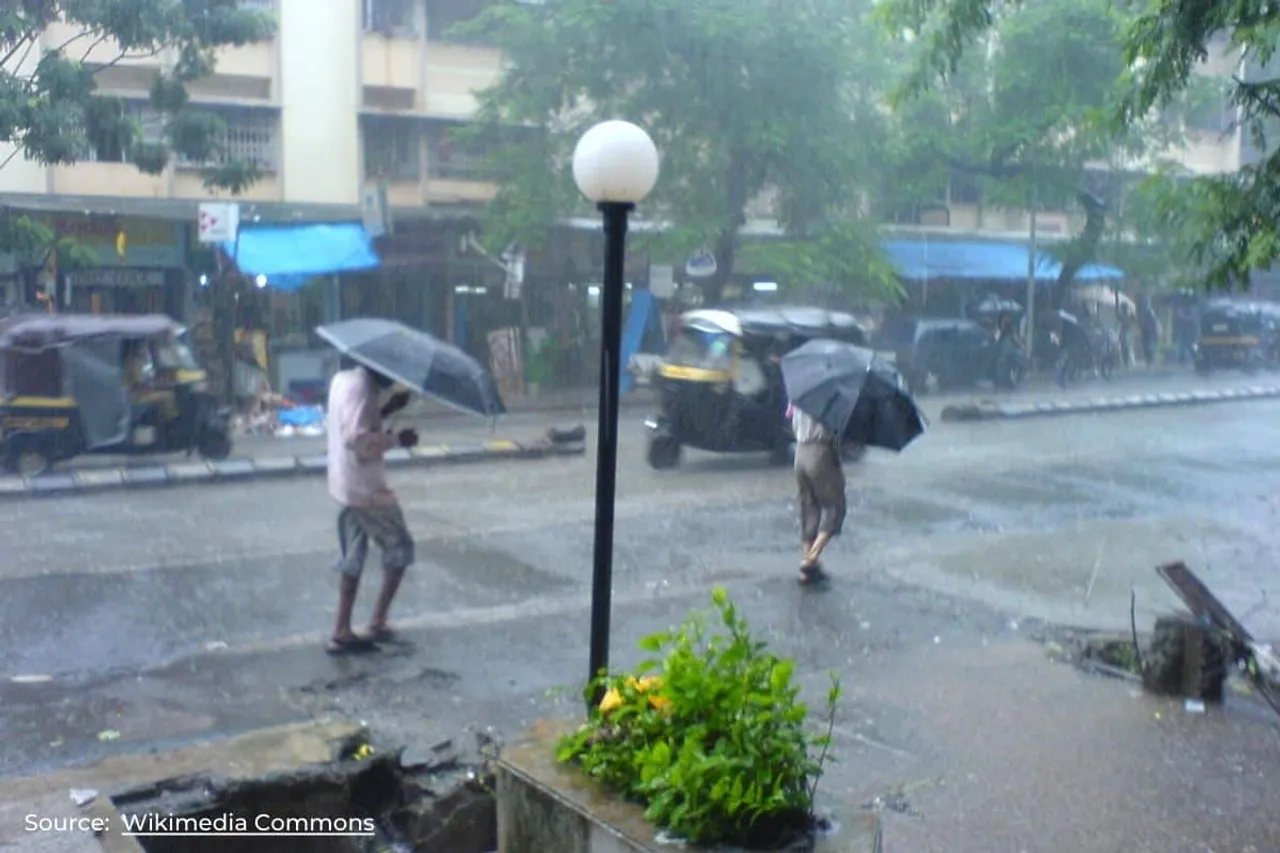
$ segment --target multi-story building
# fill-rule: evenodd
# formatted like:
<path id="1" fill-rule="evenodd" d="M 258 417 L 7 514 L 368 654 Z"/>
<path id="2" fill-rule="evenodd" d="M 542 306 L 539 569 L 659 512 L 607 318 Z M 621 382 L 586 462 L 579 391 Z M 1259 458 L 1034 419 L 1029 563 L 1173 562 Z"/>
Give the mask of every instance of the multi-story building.
<path id="1" fill-rule="evenodd" d="M 453 288 L 431 288 L 434 277 L 479 286 L 502 272 L 482 257 L 459 249 L 459 223 L 471 222 L 495 188 L 479 179 L 478 152 L 459 149 L 448 131 L 474 112 L 474 92 L 489 85 L 502 70 L 498 52 L 479 44 L 459 42 L 448 34 L 450 27 L 480 11 L 478 0 L 240 0 L 277 17 L 279 34 L 269 41 L 220 51 L 215 74 L 188 87 L 194 104 L 221 116 L 227 123 L 226 151 L 260 166 L 262 178 L 238 196 L 242 223 L 359 222 L 366 191 L 381 186 L 391 209 L 393 232 L 378 246 L 385 262 L 375 277 L 381 282 L 412 276 L 419 299 L 454 293 Z M 0 193 L 11 208 L 37 211 L 61 232 L 74 234 L 100 251 L 102 265 L 60 277 L 59 301 L 82 310 L 179 310 L 183 291 L 198 292 L 199 275 L 210 266 L 194 239 L 198 202 L 216 197 L 202 186 L 199 164 L 176 160 L 160 176 L 141 173 L 120 150 L 88 150 L 80 163 L 50 167 L 16 156 L 0 172 Z M 97 73 L 98 90 L 123 98 L 144 129 L 160 129 L 148 103 L 148 88 L 156 73 L 175 57 L 162 55 L 125 58 Z M 55 24 L 43 35 L 41 48 L 60 45 L 75 34 L 64 24 Z M 87 59 L 113 60 L 120 51 L 109 42 L 96 45 Z M 443 304 L 414 306 L 421 316 L 441 314 Z"/>
<path id="2" fill-rule="evenodd" d="M 483 337 L 485 325 L 512 324 L 501 266 L 470 248 L 466 237 L 495 188 L 482 180 L 483 151 L 463 150 L 448 131 L 474 114 L 475 92 L 495 81 L 504 68 L 498 50 L 457 38 L 450 28 L 478 14 L 487 0 L 240 0 L 277 16 L 279 34 L 270 41 L 220 52 L 215 74 L 189 87 L 195 103 L 224 117 L 229 128 L 225 145 L 233 155 L 257 162 L 264 177 L 240 195 L 242 222 L 359 222 L 368 191 L 381 187 L 390 209 L 393 231 L 378 243 L 383 266 L 375 272 L 343 277 L 352 285 L 276 302 L 270 326 L 303 329 L 338 311 L 392 312 L 454 338 Z M 99 250 L 100 267 L 59 276 L 58 270 L 25 270 L 28 289 L 36 279 L 60 281 L 59 301 L 82 310 L 166 310 L 181 316 L 211 262 L 194 240 L 197 203 L 212 198 L 200 182 L 199 165 L 176 160 L 160 176 L 143 175 L 117 150 L 92 150 L 76 165 L 48 167 L 16 156 L 0 170 L 0 191 L 9 207 L 39 211 L 61 232 L 72 233 Z M 1028 212 L 985 205 L 978 187 L 956 175 L 936 204 L 905 212 L 887 225 L 925 239 L 979 238 L 1026 241 L 1029 228 Z M 1226 109 L 1206 118 L 1177 156 L 1195 172 L 1234 170 L 1248 157 L 1248 141 L 1238 130 L 1225 135 Z M 97 74 L 100 90 L 125 98 L 144 127 L 157 127 L 146 100 L 150 81 L 174 57 L 163 55 L 123 58 Z M 1066 239 L 1081 224 L 1075 212 L 1047 210 L 1037 214 L 1037 238 L 1045 242 Z M 10 299 L 23 289 L 18 260 L 0 258 L 0 275 Z M 583 252 L 578 239 L 569 239 L 554 267 L 569 272 Z M 56 46 L 75 34 L 57 24 L 44 34 L 43 46 Z M 88 58 L 114 59 L 118 51 L 104 42 Z M 480 302 L 491 302 L 481 329 L 472 321 Z M 1220 74 L 1236 67 L 1224 56 L 1211 70 Z"/>

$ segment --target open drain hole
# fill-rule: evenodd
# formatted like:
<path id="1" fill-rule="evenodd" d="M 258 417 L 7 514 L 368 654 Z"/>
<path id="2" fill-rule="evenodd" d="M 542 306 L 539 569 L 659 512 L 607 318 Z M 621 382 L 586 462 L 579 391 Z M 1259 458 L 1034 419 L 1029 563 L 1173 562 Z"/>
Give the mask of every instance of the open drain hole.
<path id="1" fill-rule="evenodd" d="M 125 792 L 112 799 L 126 826 L 146 853 L 396 853 L 447 850 L 457 853 L 487 853 L 497 848 L 496 810 L 491 791 L 462 768 L 435 775 L 416 775 L 403 769 L 394 753 L 258 779 L 229 782 L 208 776 L 180 777 Z"/>

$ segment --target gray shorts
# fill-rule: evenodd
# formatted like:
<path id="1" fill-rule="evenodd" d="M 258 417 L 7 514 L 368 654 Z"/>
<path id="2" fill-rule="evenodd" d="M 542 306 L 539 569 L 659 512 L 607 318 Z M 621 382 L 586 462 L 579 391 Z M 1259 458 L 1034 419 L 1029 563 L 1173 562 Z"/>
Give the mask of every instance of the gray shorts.
<path id="1" fill-rule="evenodd" d="M 803 543 L 812 543 L 821 532 L 834 537 L 841 534 L 847 513 L 846 496 L 846 483 L 838 448 L 827 443 L 801 443 L 796 446 L 796 471 L 800 517 L 801 537 Z"/>
<path id="2" fill-rule="evenodd" d="M 338 515 L 338 532 L 340 555 L 335 564 L 335 570 L 350 577 L 359 577 L 363 572 L 371 540 L 381 551 L 383 569 L 387 571 L 402 571 L 414 562 L 415 543 L 408 530 L 402 510 L 398 505 L 382 507 L 344 507 Z"/>

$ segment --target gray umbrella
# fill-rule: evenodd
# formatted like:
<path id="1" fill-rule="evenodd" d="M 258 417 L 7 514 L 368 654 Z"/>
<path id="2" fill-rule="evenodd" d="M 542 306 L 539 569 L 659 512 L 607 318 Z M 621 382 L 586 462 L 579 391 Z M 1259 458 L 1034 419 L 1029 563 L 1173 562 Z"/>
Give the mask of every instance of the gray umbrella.
<path id="1" fill-rule="evenodd" d="M 488 417 L 507 413 L 493 378 L 480 363 L 457 347 L 394 321 L 370 318 L 356 318 L 316 328 L 317 334 L 351 359 L 413 390 L 464 411 Z"/>
<path id="2" fill-rule="evenodd" d="M 882 360 L 871 350 L 835 340 L 815 339 L 782 357 L 781 367 L 788 397 L 795 406 L 817 420 L 846 442 L 900 451 L 925 431 L 926 423 L 896 370 Z"/>

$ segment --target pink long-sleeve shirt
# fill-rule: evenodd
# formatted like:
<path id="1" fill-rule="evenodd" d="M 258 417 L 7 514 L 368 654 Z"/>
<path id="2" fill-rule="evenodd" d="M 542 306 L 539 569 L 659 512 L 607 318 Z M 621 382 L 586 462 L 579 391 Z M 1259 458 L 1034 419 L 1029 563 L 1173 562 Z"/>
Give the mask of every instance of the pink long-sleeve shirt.
<path id="1" fill-rule="evenodd" d="M 398 444 L 395 437 L 383 432 L 378 387 L 369 371 L 362 367 L 336 372 L 330 386 L 328 400 L 328 447 L 327 462 L 329 491 L 334 500 L 345 506 L 362 507 L 395 505 L 398 499 L 387 483 L 384 453 Z"/>

